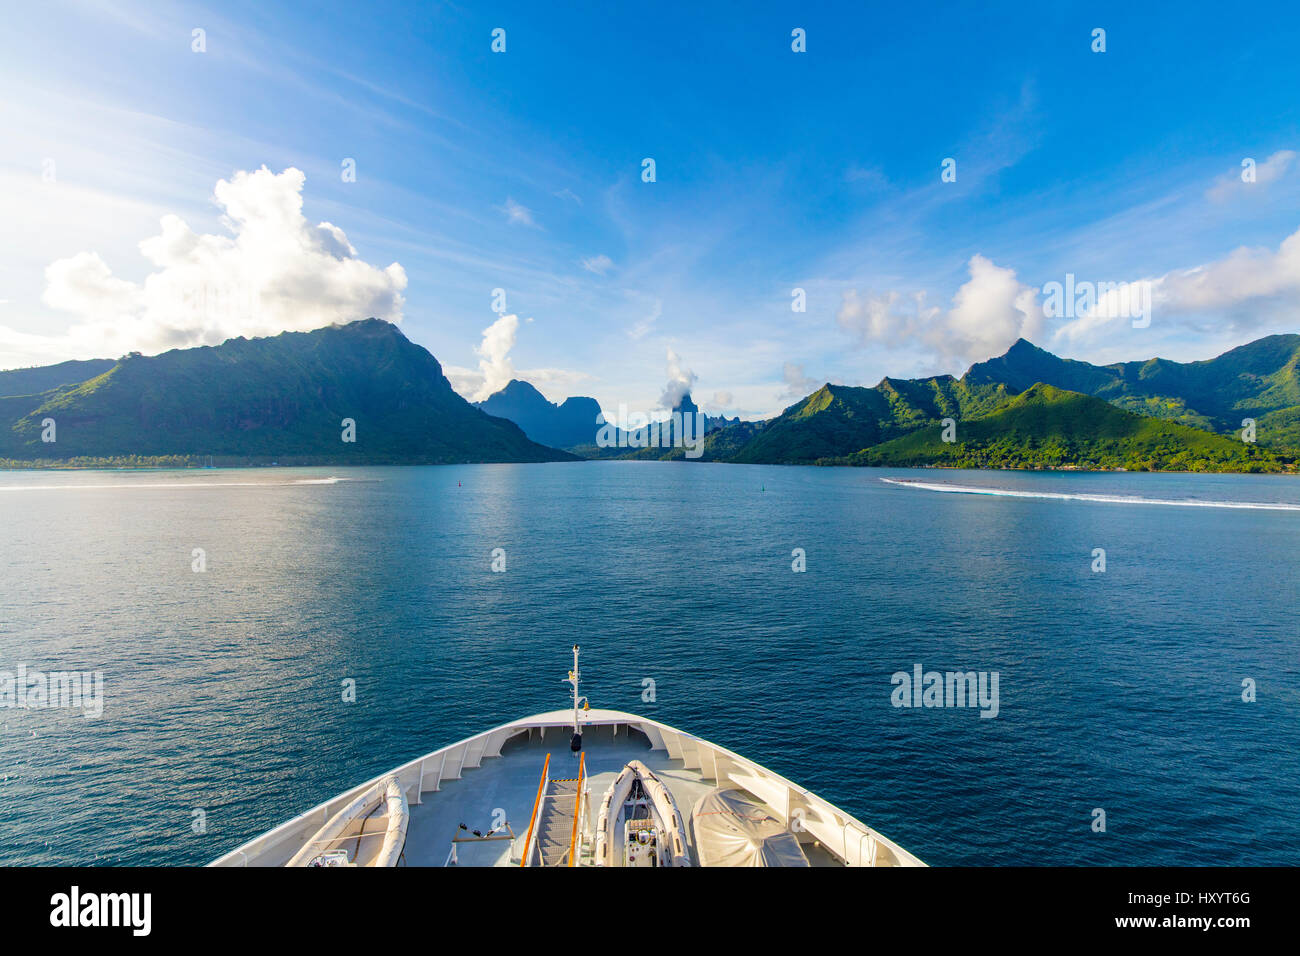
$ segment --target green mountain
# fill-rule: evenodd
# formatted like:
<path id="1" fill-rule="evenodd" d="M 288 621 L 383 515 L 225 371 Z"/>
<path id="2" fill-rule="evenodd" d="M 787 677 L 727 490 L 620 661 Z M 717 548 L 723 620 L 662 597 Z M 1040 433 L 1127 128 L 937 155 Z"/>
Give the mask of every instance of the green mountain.
<path id="1" fill-rule="evenodd" d="M 368 319 L 344 325 L 250 340 L 238 337 L 215 347 L 174 350 L 152 357 L 130 354 L 96 377 L 29 395 L 0 398 L 0 457 L 20 461 L 86 459 L 213 458 L 217 463 L 345 464 L 558 461 L 575 457 L 530 441 L 515 424 L 477 410 L 453 391 L 436 359 L 386 321 Z M 42 442 L 43 421 L 54 420 L 56 442 Z M 355 442 L 344 442 L 344 418 L 355 421 Z"/>
<path id="2" fill-rule="evenodd" d="M 942 441 L 942 427 L 932 425 L 845 457 L 838 463 L 902 467 L 935 466 L 969 468 L 1125 468 L 1132 471 L 1280 471 L 1286 460 L 1269 449 L 1173 422 L 1131 413 L 1095 397 L 1036 383 L 988 415 L 957 423 L 953 443 Z"/>
<path id="3" fill-rule="evenodd" d="M 1258 443 L 1278 447 L 1300 447 L 1300 334 L 1266 336 L 1211 359 L 1183 364 L 1159 358 L 1102 366 L 1060 358 L 1019 339 L 1005 355 L 972 366 L 963 379 L 974 384 L 998 382 L 1015 391 L 1021 391 L 1038 382 L 1099 397 L 1127 410 L 1225 434 L 1240 434 L 1243 418 L 1255 418 Z"/>
<path id="4" fill-rule="evenodd" d="M 774 419 L 727 460 L 754 463 L 952 463 L 960 460 L 998 462 L 1007 467 L 1143 467 L 1234 470 L 1279 469 L 1295 459 L 1300 443 L 1300 335 L 1269 336 L 1206 361 L 1183 364 L 1160 359 L 1103 366 L 1058 357 L 1021 339 L 1003 355 L 972 366 L 960 380 L 947 375 L 911 380 L 886 378 L 871 388 L 827 384 Z M 1008 429 L 1026 414 L 1018 400 L 1027 395 L 1032 406 L 1045 401 L 1040 385 L 1095 401 L 1072 406 L 1071 414 L 1096 416 L 1096 442 L 1087 442 L 1087 421 L 1075 422 L 1057 400 L 1046 402 L 1054 414 L 1039 422 L 1039 429 L 1007 431 L 1004 442 L 987 429 Z M 945 417 L 959 423 L 959 435 L 969 437 L 966 425 L 980 420 L 980 445 L 967 447 L 964 459 L 951 445 L 930 449 L 924 436 L 937 434 Z M 1148 419 L 1189 427 L 1189 431 L 1104 433 L 1124 420 L 1109 414 L 1117 410 L 1130 411 L 1138 422 Z M 1243 418 L 1255 418 L 1258 443 L 1277 453 L 1264 456 L 1239 439 Z M 1055 435 L 1059 445 L 1051 446 L 1051 428 L 1074 428 Z M 1027 443 L 1016 456 L 1009 451 L 1022 438 Z M 1204 436 L 1228 442 L 1205 443 Z"/>
<path id="5" fill-rule="evenodd" d="M 947 375 L 917 380 L 885 379 L 872 388 L 828 384 L 784 411 L 732 457 L 732 461 L 750 463 L 807 463 L 843 456 L 892 439 L 948 417 L 958 420 L 984 414 L 1002 405 L 1011 393 L 1001 384 L 972 385 Z"/>
<path id="6" fill-rule="evenodd" d="M 416 463 L 573 460 L 577 457 L 532 440 L 540 437 L 563 443 L 588 433 L 598 410 L 593 400 L 576 398 L 556 407 L 525 382 L 516 381 L 475 409 L 452 390 L 435 358 L 386 322 L 370 319 L 342 326 L 164 353 L 0 372 L 0 463 L 218 463 Z M 1203 470 L 1294 470 L 1300 436 L 1300 335 L 1274 335 L 1201 362 L 1179 363 L 1161 359 L 1101 366 L 1061 358 L 1020 339 L 1003 355 L 972 366 L 962 378 L 885 379 L 871 388 L 827 384 L 767 423 L 707 418 L 703 460 L 737 462 Z M 575 447 L 578 456 L 659 459 L 684 458 L 683 448 L 594 447 Z M 1257 446 L 1239 440 L 1243 418 L 1256 419 Z M 943 443 L 939 437 L 944 418 L 956 422 L 957 442 Z M 356 442 L 343 442 L 343 419 L 355 421 Z M 57 442 L 41 441 L 48 419 L 55 422 Z M 698 411 L 687 395 L 677 410 Z M 533 439 L 518 426 L 527 420 Z"/>
<path id="7" fill-rule="evenodd" d="M 0 371 L 0 396 L 25 396 L 39 393 L 64 385 L 77 384 L 104 373 L 117 364 L 115 359 L 99 359 L 82 361 L 69 361 L 50 366 Z"/>

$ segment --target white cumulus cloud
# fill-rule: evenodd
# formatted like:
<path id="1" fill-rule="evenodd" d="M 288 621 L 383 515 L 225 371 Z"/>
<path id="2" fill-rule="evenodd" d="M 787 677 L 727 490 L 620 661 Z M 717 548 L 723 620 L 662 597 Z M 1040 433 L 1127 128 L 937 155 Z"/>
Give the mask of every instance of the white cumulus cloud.
<path id="1" fill-rule="evenodd" d="M 680 356 L 670 348 L 666 352 L 668 381 L 659 399 L 661 405 L 669 409 L 676 407 L 681 400 L 692 388 L 699 377 L 693 371 L 685 367 Z"/>
<path id="2" fill-rule="evenodd" d="M 516 344 L 520 322 L 518 315 L 509 314 L 501 316 L 482 331 L 482 340 L 474 351 L 479 357 L 478 369 L 472 369 L 451 365 L 444 366 L 444 372 L 454 390 L 472 402 L 483 401 L 503 388 L 513 379 L 517 378 L 528 382 L 553 401 L 552 393 L 569 393 L 572 388 L 592 378 L 589 374 L 565 369 L 548 367 L 517 370 L 510 356 Z M 529 324 L 533 321 L 530 317 L 522 321 Z"/>
<path id="3" fill-rule="evenodd" d="M 1293 318 L 1300 307 L 1300 229 L 1282 240 L 1277 249 L 1240 247 L 1223 258 L 1191 268 L 1171 271 L 1160 276 L 1138 280 L 1150 288 L 1152 324 L 1255 334 Z M 1095 341 L 1128 320 L 1126 311 L 1113 306 L 1118 293 L 1112 293 L 1098 301 L 1095 307 L 1062 326 L 1055 336 L 1072 343 Z"/>
<path id="4" fill-rule="evenodd" d="M 482 341 L 475 351 L 480 357 L 479 366 L 480 379 L 470 401 L 482 401 L 502 388 L 515 377 L 515 370 L 509 355 L 515 344 L 520 320 L 516 314 L 503 315 L 482 331 Z"/>
<path id="5" fill-rule="evenodd" d="M 970 280 L 959 288 L 939 338 L 947 354 L 972 362 L 1002 352 L 1021 337 L 1031 340 L 1040 339 L 1044 321 L 1043 313 L 1036 303 L 1037 290 L 1019 282 L 1013 269 L 999 267 L 982 256 L 976 255 L 969 261 Z"/>
<path id="6" fill-rule="evenodd" d="M 272 335 L 287 330 L 306 330 L 367 317 L 401 321 L 407 277 L 400 263 L 380 268 L 361 260 L 341 229 L 328 222 L 313 224 L 302 215 L 304 174 L 292 166 L 277 175 L 265 167 L 253 172 L 242 171 L 216 184 L 213 199 L 223 211 L 222 222 L 231 235 L 198 234 L 176 215 L 163 216 L 158 234 L 139 242 L 140 252 L 155 268 L 139 283 L 118 278 L 98 253 L 86 250 L 48 265 L 42 301 L 49 307 L 76 316 L 68 332 L 55 336 L 24 334 L 0 326 L 0 364 L 22 364 L 79 357 L 115 357 L 131 350 L 152 353 L 170 348 L 217 344 L 231 337 Z"/>
<path id="7" fill-rule="evenodd" d="M 880 344 L 890 346 L 919 345 L 931 351 L 939 362 L 950 366 L 982 360 L 1006 350 L 1017 338 L 1037 339 L 1043 331 L 1043 314 L 1037 303 L 1037 290 L 1019 281 L 1014 270 L 999 266 L 978 253 L 968 261 L 969 279 L 957 291 L 948 310 L 927 304 L 925 292 L 904 295 L 893 290 L 880 295 L 860 297 L 854 289 L 845 293 L 837 318 L 839 325 L 865 345 Z"/>

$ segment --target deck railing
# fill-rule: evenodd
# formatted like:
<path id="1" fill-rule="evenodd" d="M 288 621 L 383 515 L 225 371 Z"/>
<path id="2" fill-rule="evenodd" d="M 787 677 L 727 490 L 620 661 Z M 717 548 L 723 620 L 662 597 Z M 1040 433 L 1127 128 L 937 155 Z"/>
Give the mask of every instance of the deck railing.
<path id="1" fill-rule="evenodd" d="M 576 865 L 578 849 L 578 838 L 580 830 L 580 816 L 585 778 L 585 750 L 580 754 L 580 760 L 575 799 L 572 834 L 568 865 L 571 867 Z"/>
<path id="2" fill-rule="evenodd" d="M 540 802 L 548 783 L 548 777 L 550 754 L 548 753 L 545 760 L 538 789 L 533 808 L 529 827 L 520 862 L 520 867 L 527 866 L 532 848 L 532 844 Z"/>

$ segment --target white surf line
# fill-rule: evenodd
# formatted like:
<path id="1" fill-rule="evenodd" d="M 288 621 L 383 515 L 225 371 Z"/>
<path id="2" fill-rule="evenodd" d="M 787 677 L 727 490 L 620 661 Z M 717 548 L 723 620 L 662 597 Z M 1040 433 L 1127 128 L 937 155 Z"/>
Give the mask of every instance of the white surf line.
<path id="1" fill-rule="evenodd" d="M 8 486 L 0 484 L 0 492 L 15 491 L 92 490 L 140 489 L 179 489 L 202 488 L 251 487 L 273 488 L 278 487 L 290 487 L 302 485 L 334 484 L 351 479 L 332 476 L 324 479 L 300 479 L 292 480 L 215 482 L 193 481 L 182 479 L 169 482 L 136 482 L 128 480 L 110 484 L 82 484 L 72 485 L 56 484 L 29 486 Z"/>
<path id="2" fill-rule="evenodd" d="M 1135 496 L 1096 494 L 1081 494 L 1021 491 L 949 484 L 931 483 L 902 479 L 880 478 L 883 482 L 904 487 L 940 492 L 1043 499 L 1066 500 L 1122 504 L 1143 504 L 1167 506 L 1219 508 L 1257 510 L 1300 511 L 1300 504 L 1253 502 L 1203 501 L 1184 499 L 1158 499 Z"/>

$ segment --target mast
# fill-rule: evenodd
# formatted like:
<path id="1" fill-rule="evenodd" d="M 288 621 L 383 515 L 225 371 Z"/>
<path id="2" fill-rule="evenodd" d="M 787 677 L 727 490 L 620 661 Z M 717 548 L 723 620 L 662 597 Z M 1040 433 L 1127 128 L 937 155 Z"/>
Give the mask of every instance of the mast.
<path id="1" fill-rule="evenodd" d="M 582 737 L 579 714 L 579 682 L 580 678 L 579 667 L 579 660 L 580 646 L 575 644 L 573 650 L 574 664 L 568 678 L 573 690 L 573 734 L 571 740 L 571 751 L 575 753 L 580 752 L 582 745 Z"/>

